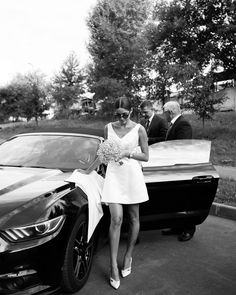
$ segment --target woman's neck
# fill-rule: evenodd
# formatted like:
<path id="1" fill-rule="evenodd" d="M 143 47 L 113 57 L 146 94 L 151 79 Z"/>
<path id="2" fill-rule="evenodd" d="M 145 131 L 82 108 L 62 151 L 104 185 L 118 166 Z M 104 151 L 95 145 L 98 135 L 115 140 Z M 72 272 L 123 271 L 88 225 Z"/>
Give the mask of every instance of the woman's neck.
<path id="1" fill-rule="evenodd" d="M 130 127 L 131 125 L 131 121 L 129 118 L 127 121 L 123 123 L 119 121 L 118 120 L 116 126 L 122 128 Z"/>

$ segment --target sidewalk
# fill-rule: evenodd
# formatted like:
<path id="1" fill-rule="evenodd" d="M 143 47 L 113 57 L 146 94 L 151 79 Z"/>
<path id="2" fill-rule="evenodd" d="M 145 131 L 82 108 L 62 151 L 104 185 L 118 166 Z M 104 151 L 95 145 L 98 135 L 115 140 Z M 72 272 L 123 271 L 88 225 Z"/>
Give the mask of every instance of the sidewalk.
<path id="1" fill-rule="evenodd" d="M 236 207 L 222 204 L 217 203 L 213 202 L 213 203 L 210 210 L 210 214 L 216 216 L 229 219 L 236 220 Z M 214 166 L 220 177 L 221 178 L 228 178 L 236 181 L 236 167 L 220 166 L 214 165 L 216 166 Z"/>

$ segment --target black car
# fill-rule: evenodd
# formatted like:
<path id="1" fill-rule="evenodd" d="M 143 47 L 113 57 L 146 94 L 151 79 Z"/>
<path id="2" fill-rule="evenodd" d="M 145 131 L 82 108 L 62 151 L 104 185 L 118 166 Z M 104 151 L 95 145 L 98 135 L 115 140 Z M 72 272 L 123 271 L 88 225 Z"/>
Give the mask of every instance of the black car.
<path id="1" fill-rule="evenodd" d="M 103 140 L 101 131 L 95 130 L 82 130 L 78 131 L 70 130 L 52 130 L 48 131 L 28 133 L 14 136 L 0 145 L 0 293 L 5 294 L 10 291 L 14 292 L 23 288 L 36 277 L 42 284 L 61 287 L 65 292 L 75 292 L 82 288 L 89 276 L 96 242 L 100 235 L 107 232 L 109 221 L 109 211 L 107 206 L 103 204 L 103 216 L 99 221 L 88 239 L 88 221 L 89 211 L 87 190 L 88 182 L 81 185 L 72 180 L 75 173 L 84 171 L 86 175 L 98 175 L 89 183 L 97 186 L 97 179 L 103 179 L 107 168 L 97 160 L 97 152 L 99 145 Z M 147 163 L 143 163 L 143 171 L 149 195 L 149 201 L 144 203 L 140 207 L 141 230 L 166 228 L 189 223 L 196 225 L 202 223 L 207 217 L 217 189 L 219 176 L 213 166 L 209 161 L 210 151 L 210 142 L 199 140 L 182 140 L 163 142 L 150 146 L 150 159 Z"/>

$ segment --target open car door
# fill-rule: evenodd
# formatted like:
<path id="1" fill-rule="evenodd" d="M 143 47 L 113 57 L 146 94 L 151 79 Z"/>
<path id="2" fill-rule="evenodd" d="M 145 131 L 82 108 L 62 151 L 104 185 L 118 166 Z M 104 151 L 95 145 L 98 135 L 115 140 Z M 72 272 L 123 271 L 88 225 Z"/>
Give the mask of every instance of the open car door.
<path id="1" fill-rule="evenodd" d="M 150 222 L 153 228 L 164 228 L 183 225 L 188 223 L 197 225 L 201 223 L 206 219 L 215 196 L 218 184 L 219 176 L 210 161 L 210 156 L 211 142 L 203 140 L 174 140 L 154 144 L 149 147 L 149 162 L 142 162 L 144 175 L 150 200 L 140 205 L 140 213 L 141 229 L 150 228 Z"/>

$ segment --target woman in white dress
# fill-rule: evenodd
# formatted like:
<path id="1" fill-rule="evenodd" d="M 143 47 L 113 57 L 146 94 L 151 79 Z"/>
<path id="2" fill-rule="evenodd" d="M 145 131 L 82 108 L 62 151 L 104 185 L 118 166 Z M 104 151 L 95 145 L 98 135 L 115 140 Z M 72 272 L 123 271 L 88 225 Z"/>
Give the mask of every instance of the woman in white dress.
<path id="1" fill-rule="evenodd" d="M 111 217 L 109 232 L 110 248 L 110 285 L 117 290 L 120 285 L 119 273 L 117 261 L 121 227 L 123 219 L 123 205 L 127 205 L 130 224 L 130 228 L 127 246 L 123 261 L 121 272 L 123 278 L 131 273 L 132 254 L 138 235 L 140 226 L 139 221 L 139 204 L 148 200 L 148 195 L 141 166 L 140 161 L 148 161 L 149 156 L 148 149 L 148 141 L 146 132 L 143 126 L 134 122 L 130 118 L 132 111 L 132 107 L 130 102 L 125 96 L 116 100 L 115 105 L 117 121 L 110 123 L 105 126 L 104 133 L 105 138 L 114 141 L 122 148 L 121 158 L 123 164 L 121 165 L 117 162 L 112 162 L 108 164 L 106 174 L 102 195 L 102 202 L 108 203 Z"/>

